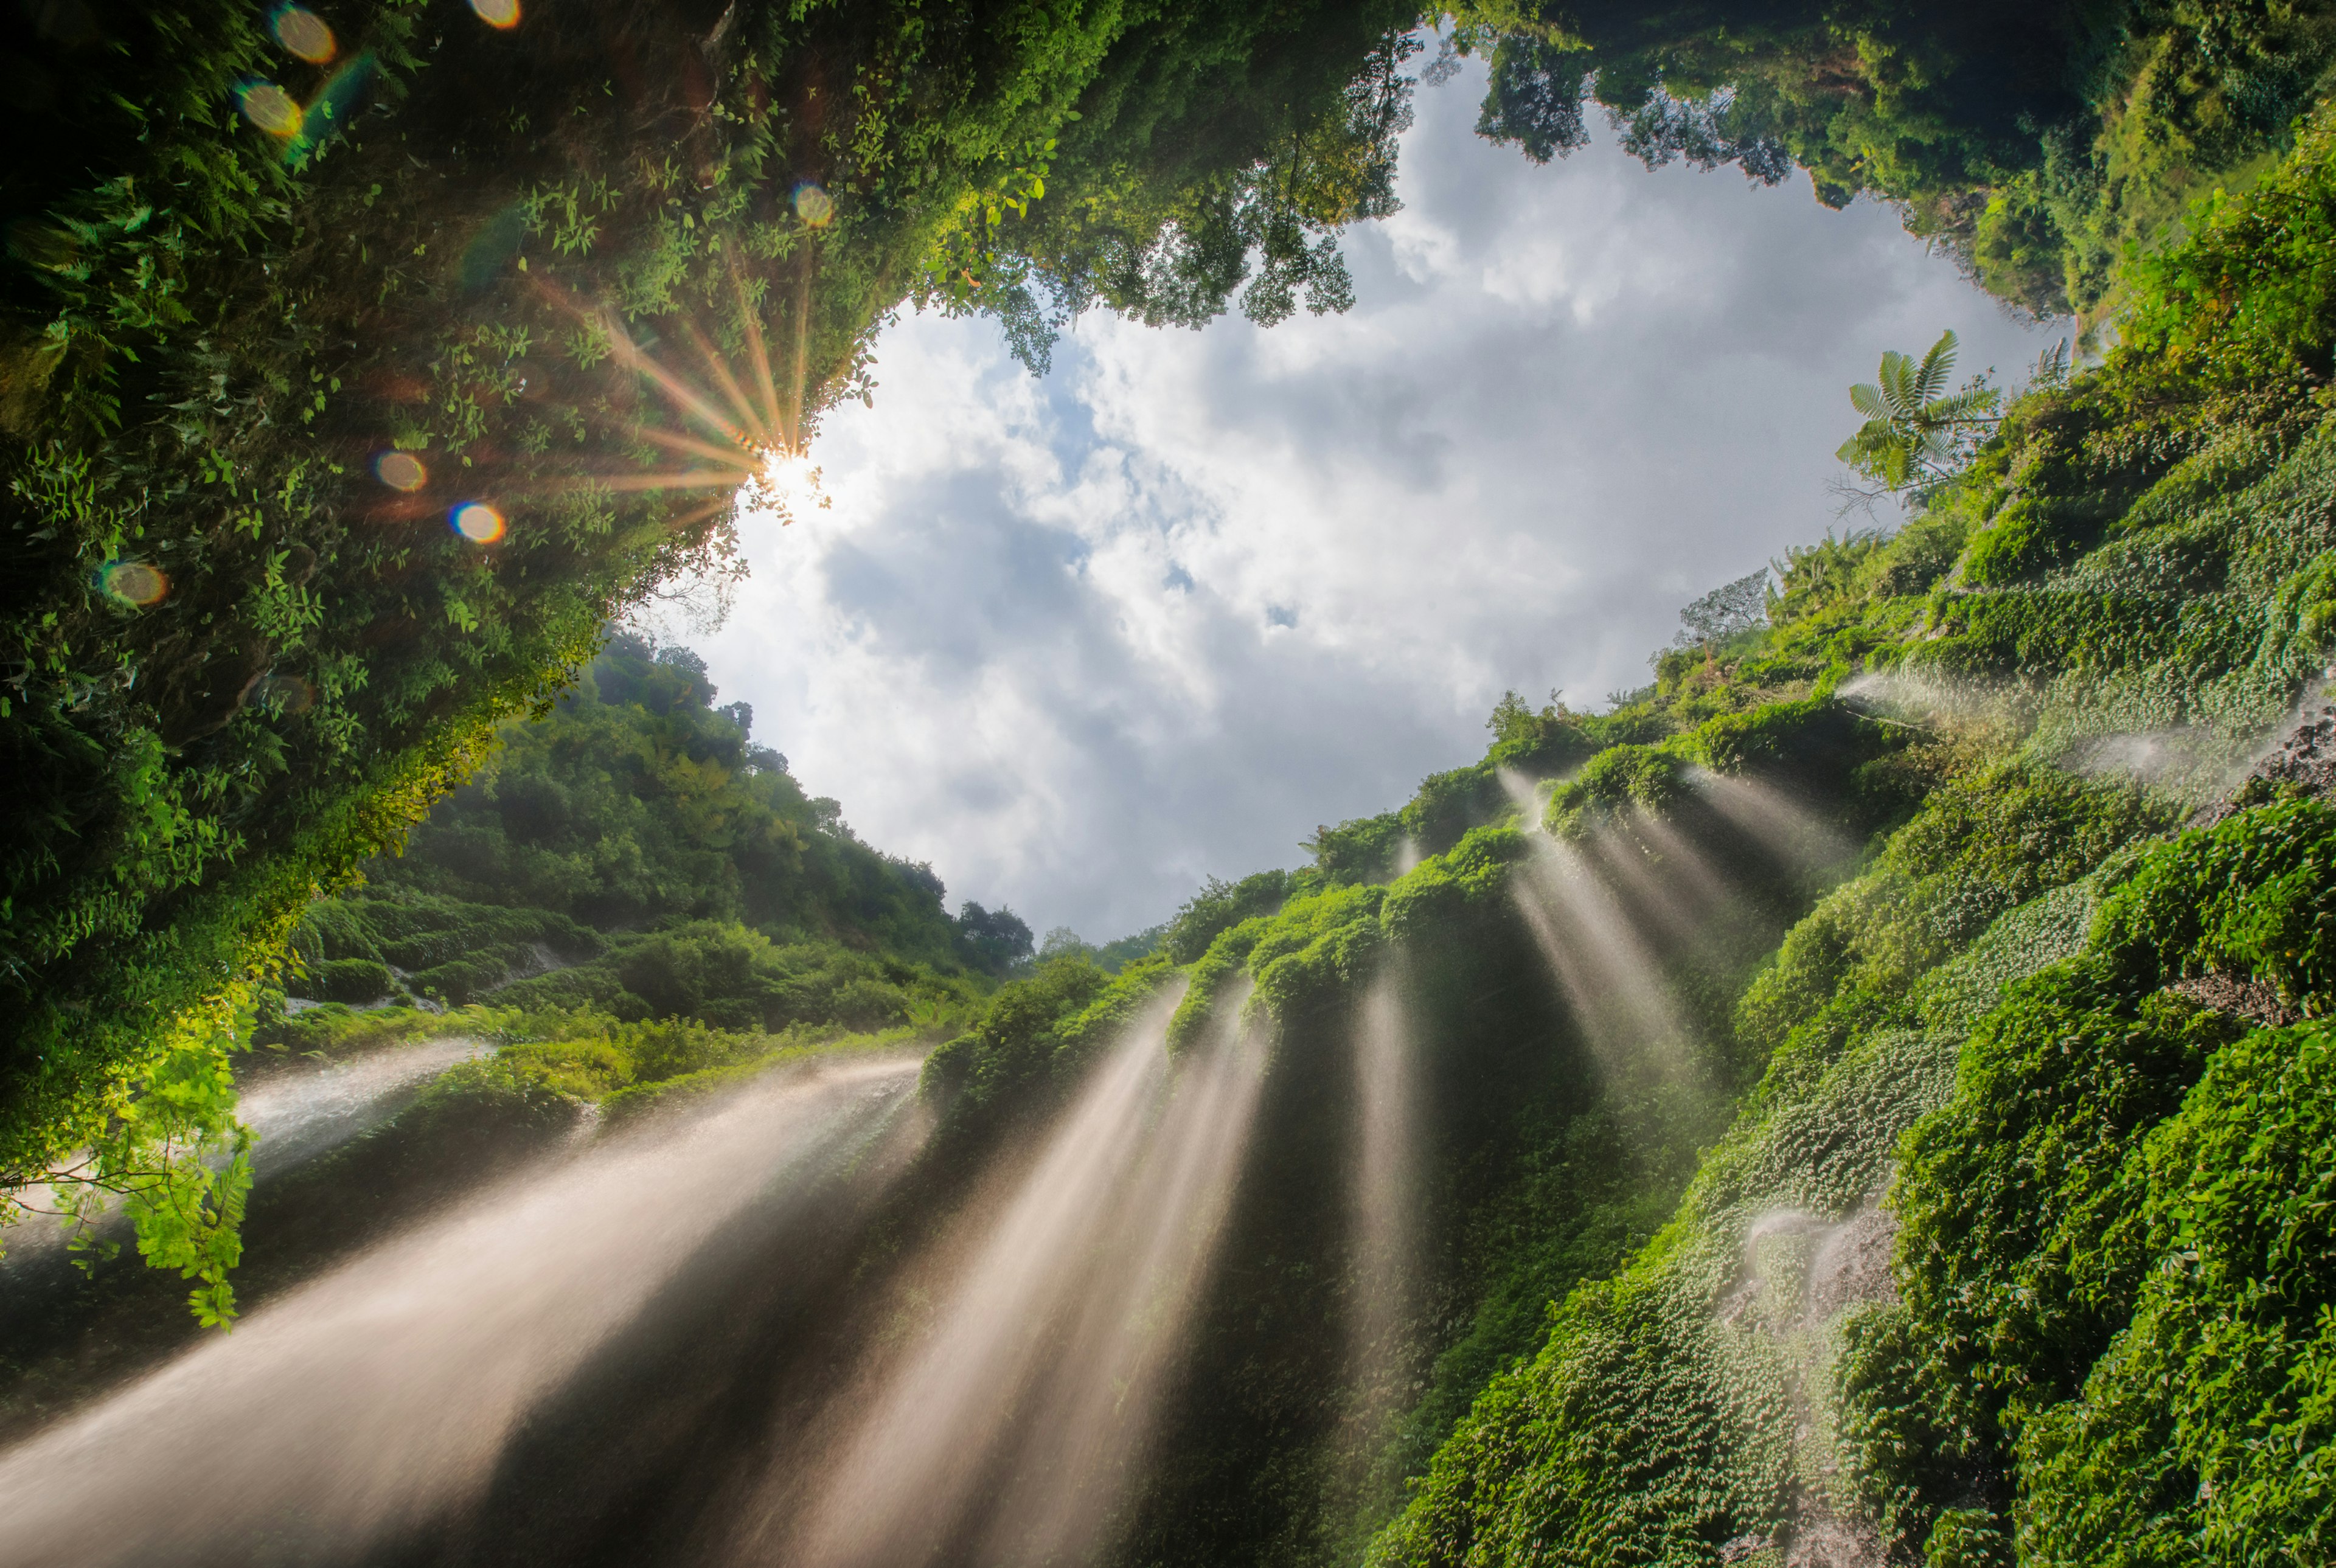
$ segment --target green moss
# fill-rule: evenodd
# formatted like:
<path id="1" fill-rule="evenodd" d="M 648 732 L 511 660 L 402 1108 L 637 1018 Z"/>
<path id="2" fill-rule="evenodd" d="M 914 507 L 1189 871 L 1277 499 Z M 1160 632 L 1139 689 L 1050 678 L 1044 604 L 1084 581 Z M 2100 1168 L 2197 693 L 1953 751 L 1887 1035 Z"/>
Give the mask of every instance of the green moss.
<path id="1" fill-rule="evenodd" d="M 1859 1330 L 1844 1425 L 1870 1505 L 1903 1539 L 1921 1540 L 1932 1517 L 2009 1467 L 2024 1499 L 2013 1514 L 2054 1520 L 2034 1545 L 2042 1561 L 2152 1560 L 2145 1537 L 2162 1524 L 2167 1497 L 2115 1482 L 2098 1458 L 2076 1456 L 2083 1431 L 2119 1443 L 2093 1414 L 2093 1380 L 2113 1387 L 2148 1295 L 2182 1244 L 2153 1209 L 2161 1148 L 2200 1096 L 2245 1025 L 2160 988 L 2183 976 L 2211 972 L 2275 985 L 2302 1006 L 2324 1006 L 2330 977 L 2312 935 L 2336 901 L 2321 866 L 2336 814 L 2316 803 L 2291 803 L 2236 814 L 2209 831 L 2195 831 L 2107 872 L 2086 951 L 2010 985 L 1963 1047 L 1953 1100 L 1909 1135 L 1893 1200 L 1903 1221 L 1898 1271 L 1904 1307 Z M 1925 1008 L 1943 1021 L 1971 1009 L 1970 983 L 2070 922 L 2047 901 L 1973 952 L 1971 975 L 1943 974 L 1927 989 Z M 2177 1180 L 2224 1181 L 2224 1166 L 2192 1160 Z M 2157 1370 L 2151 1399 L 2190 1386 Z M 2241 1057 L 2234 1074 L 2267 1071 L 2260 1054 Z M 1990 1504 L 2000 1526 L 2012 1500 L 1998 1490 Z M 2135 1509 L 2157 1508 L 2160 1524 L 2144 1528 Z M 2103 1510 L 2127 1510 L 2127 1523 L 2109 1529 Z"/>
<path id="2" fill-rule="evenodd" d="M 2306 1562 L 2324 1556 L 2336 1523 L 2336 1038 L 2318 1026 L 2257 1033 L 2223 1048 L 2175 1115 L 2153 1132 L 2129 1174 L 2138 1196 L 2138 1249 L 2155 1262 L 2136 1289 L 2129 1320 L 2089 1368 L 2077 1397 L 2032 1414 L 2020 1435 L 2020 1497 L 2016 1512 L 2020 1561 L 2050 1565 L 2180 1561 Z"/>
<path id="3" fill-rule="evenodd" d="M 2316 1015 L 2336 1005 L 2336 921 L 2331 921 L 2331 886 L 2336 886 L 2336 812 L 2317 801 L 2297 800 L 2234 814 L 2210 831 L 2192 831 L 2148 860 L 2101 911 L 2099 940 L 2144 986 L 2166 983 L 2185 975 L 2217 970 L 2260 979 L 2276 986 L 2289 1002 Z"/>

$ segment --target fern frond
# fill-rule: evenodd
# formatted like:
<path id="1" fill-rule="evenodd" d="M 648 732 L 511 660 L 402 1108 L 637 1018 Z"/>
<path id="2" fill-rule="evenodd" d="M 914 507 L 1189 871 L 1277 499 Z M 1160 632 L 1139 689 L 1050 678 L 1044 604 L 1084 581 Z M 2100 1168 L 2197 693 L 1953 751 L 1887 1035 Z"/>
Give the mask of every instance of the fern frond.
<path id="1" fill-rule="evenodd" d="M 1952 374 L 1958 349 L 1958 337 L 1952 329 L 1947 329 L 1924 356 L 1916 383 L 1916 402 L 1928 403 L 1944 391 Z"/>

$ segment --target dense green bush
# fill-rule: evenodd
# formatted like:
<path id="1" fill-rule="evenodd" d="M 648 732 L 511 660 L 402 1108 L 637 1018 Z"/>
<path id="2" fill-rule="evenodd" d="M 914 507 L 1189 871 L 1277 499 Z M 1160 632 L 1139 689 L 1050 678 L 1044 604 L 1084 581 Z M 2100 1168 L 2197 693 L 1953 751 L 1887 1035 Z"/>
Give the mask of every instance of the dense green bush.
<path id="1" fill-rule="evenodd" d="M 2323 864 L 2336 840 L 2336 813 L 2315 802 L 2296 802 L 2240 813 L 2143 855 L 2101 902 L 2088 952 L 2016 986 L 1964 1046 L 1954 1100 L 1909 1135 L 1896 1191 L 1902 1307 L 1854 1331 L 1846 1427 L 1877 1513 L 1897 1534 L 1919 1542 L 1942 1511 L 1978 1495 L 2000 1514 L 2052 1520 L 2023 1550 L 2050 1561 L 2154 1561 L 2139 1516 L 2099 1536 L 2101 1510 L 2131 1508 L 2096 1461 L 2071 1457 L 2072 1433 L 2098 1430 L 2092 1382 L 2113 1386 L 2148 1298 L 2184 1244 L 2157 1217 L 2162 1183 L 2243 1182 L 2240 1166 L 2161 1162 L 2176 1127 L 2227 1115 L 2224 1087 L 2200 1087 L 2245 1034 L 2245 1021 L 2161 989 L 2186 975 L 2222 974 L 2275 986 L 2292 1006 L 2325 1008 L 2333 979 L 2312 938 L 2336 913 Z M 2280 1075 L 2276 1053 L 2295 1048 L 2294 1036 L 2254 1035 L 2232 1075 Z M 2279 1529 L 2234 1499 L 2225 1528 Z M 2162 1402 L 2170 1373 L 2160 1369 L 2149 1398 Z M 1993 1481 L 2009 1471 L 2020 1501 Z M 2288 1147 L 2274 1132 L 2265 1151 Z"/>
<path id="2" fill-rule="evenodd" d="M 1092 1059 L 1094 1050 L 1124 1030 L 1137 1011 L 1176 979 L 1174 967 L 1163 959 L 1139 960 L 1113 976 L 1081 955 L 1047 961 L 1028 978 L 1007 982 L 992 996 L 970 1030 L 938 1047 L 927 1058 L 920 1076 L 920 1092 L 946 1113 L 953 1138 L 968 1139 L 988 1135 L 998 1120 L 1023 1113 L 1030 1104 L 1053 1105 Z"/>
<path id="3" fill-rule="evenodd" d="M 1161 949 L 1178 965 L 1188 965 L 1199 959 L 1222 932 L 1254 915 L 1272 915 L 1289 899 L 1294 886 L 1290 872 L 1278 870 L 1258 872 L 1231 883 L 1213 878 L 1180 909 L 1169 924 Z"/>
<path id="4" fill-rule="evenodd" d="M 715 692 L 694 655 L 619 636 L 540 720 L 510 728 L 479 775 L 434 808 L 400 857 L 372 862 L 365 887 L 309 907 L 290 944 L 316 978 L 288 979 L 292 993 L 362 1003 L 398 991 L 437 1003 L 598 1009 L 628 1021 L 682 1017 L 731 1030 L 781 1030 L 800 1022 L 872 1029 L 960 1012 L 979 991 L 973 970 L 1005 969 L 1027 944 L 1027 930 L 1009 913 L 969 906 L 953 920 L 930 868 L 885 856 L 852 837 L 833 801 L 807 799 L 776 752 L 750 743 L 751 711 L 712 706 Z M 343 965 L 359 965 L 375 987 L 361 996 L 332 989 Z"/>
<path id="5" fill-rule="evenodd" d="M 2125 1325 L 2089 1368 L 2078 1398 L 2034 1413 L 2020 1434 L 2021 1498 L 2016 1512 L 2020 1560 L 2041 1564 L 2321 1561 L 2336 1543 L 2336 1359 L 2331 1359 L 2331 1319 L 2336 1319 L 2336 1038 L 2314 1026 L 2258 1033 L 2223 1047 L 2177 1113 L 2153 1131 L 2127 1178 L 2139 1189 L 2133 1251 L 2149 1259 Z"/>
<path id="6" fill-rule="evenodd" d="M 368 959 L 341 959 L 326 961 L 320 968 L 316 982 L 323 999 L 360 1004 L 380 1000 L 391 995 L 398 987 L 395 978 L 386 965 Z"/>

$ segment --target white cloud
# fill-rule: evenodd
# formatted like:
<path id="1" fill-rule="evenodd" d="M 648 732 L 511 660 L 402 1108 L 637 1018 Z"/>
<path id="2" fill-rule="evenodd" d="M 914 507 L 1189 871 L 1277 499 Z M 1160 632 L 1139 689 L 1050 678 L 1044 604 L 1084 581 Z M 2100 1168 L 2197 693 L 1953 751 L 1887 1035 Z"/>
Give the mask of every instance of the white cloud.
<path id="1" fill-rule="evenodd" d="M 758 737 L 784 750 L 808 788 L 835 795 L 871 842 L 936 864 L 957 898 L 1010 903 L 1038 929 L 1066 922 L 1099 940 L 1160 920 L 1203 877 L 1293 862 L 1313 825 L 1399 805 L 1420 776 L 1481 754 L 1484 716 L 1504 687 L 1589 701 L 1638 681 L 1685 599 L 1826 530 L 1831 453 L 1853 422 L 1844 392 L 1889 347 L 1922 348 L 1946 326 L 1963 335 L 1969 369 L 2023 363 L 2049 336 L 2018 327 L 1876 207 L 1825 212 L 1801 181 L 1760 190 L 1733 171 L 1646 170 L 1602 143 L 1544 169 L 1470 135 L 1479 86 L 1467 78 L 1426 92 L 1404 154 L 1401 214 L 1348 237 L 1359 303 L 1348 316 L 1157 333 L 1100 317 L 1079 324 L 1041 384 L 1009 361 L 993 324 L 910 317 L 886 334 L 875 407 L 832 415 L 816 451 L 833 504 L 793 527 L 748 529 L 754 575 L 727 628 L 702 647 L 726 696 L 754 703 Z"/>

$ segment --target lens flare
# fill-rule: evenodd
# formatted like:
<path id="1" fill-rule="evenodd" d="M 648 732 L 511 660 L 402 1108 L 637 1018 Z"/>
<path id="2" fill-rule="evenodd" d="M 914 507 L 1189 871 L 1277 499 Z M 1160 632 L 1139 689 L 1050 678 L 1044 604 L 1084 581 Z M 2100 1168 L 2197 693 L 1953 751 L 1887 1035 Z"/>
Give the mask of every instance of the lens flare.
<path id="1" fill-rule="evenodd" d="M 791 523 L 803 510 L 829 508 L 832 501 L 822 491 L 822 472 L 802 453 L 769 451 L 761 468 L 740 489 L 740 505 L 749 511 L 764 511 L 777 515 L 783 525 Z"/>
<path id="2" fill-rule="evenodd" d="M 248 82 L 238 90 L 239 105 L 243 115 L 258 128 L 272 135 L 287 139 L 299 131 L 304 122 L 304 112 L 299 104 L 283 88 L 270 82 Z"/>
<path id="3" fill-rule="evenodd" d="M 101 581 L 104 591 L 118 601 L 140 608 L 146 608 L 160 602 L 169 592 L 168 577 L 158 568 L 144 562 L 117 560 L 108 564 L 101 570 Z"/>
<path id="4" fill-rule="evenodd" d="M 361 53 L 350 58 L 333 73 L 308 104 L 300 111 L 300 122 L 285 152 L 287 164 L 308 155 L 334 137 L 346 131 L 354 121 L 376 62 L 369 53 Z"/>
<path id="5" fill-rule="evenodd" d="M 295 4 L 280 6 L 271 17 L 271 29 L 279 44 L 295 56 L 307 63 L 320 64 L 329 62 L 336 52 L 336 44 L 331 29 L 316 14 Z"/>
<path id="6" fill-rule="evenodd" d="M 521 7 L 519 0 L 470 0 L 472 7 L 476 15 L 489 25 L 501 30 L 507 30 L 515 27 L 521 19 Z"/>
<path id="7" fill-rule="evenodd" d="M 457 534 L 475 543 L 487 544 L 498 541 L 504 536 L 506 526 L 505 519 L 494 507 L 481 502 L 468 502 L 454 507 L 450 515 L 450 525 Z"/>
<path id="8" fill-rule="evenodd" d="M 793 193 L 793 203 L 799 219 L 809 227 L 823 228 L 832 220 L 834 214 L 834 200 L 828 193 L 815 182 L 804 181 L 796 186 Z"/>
<path id="9" fill-rule="evenodd" d="M 394 450 L 380 454 L 374 464 L 376 476 L 384 485 L 401 492 L 410 492 L 421 489 L 427 482 L 427 471 L 423 463 L 411 453 Z"/>

